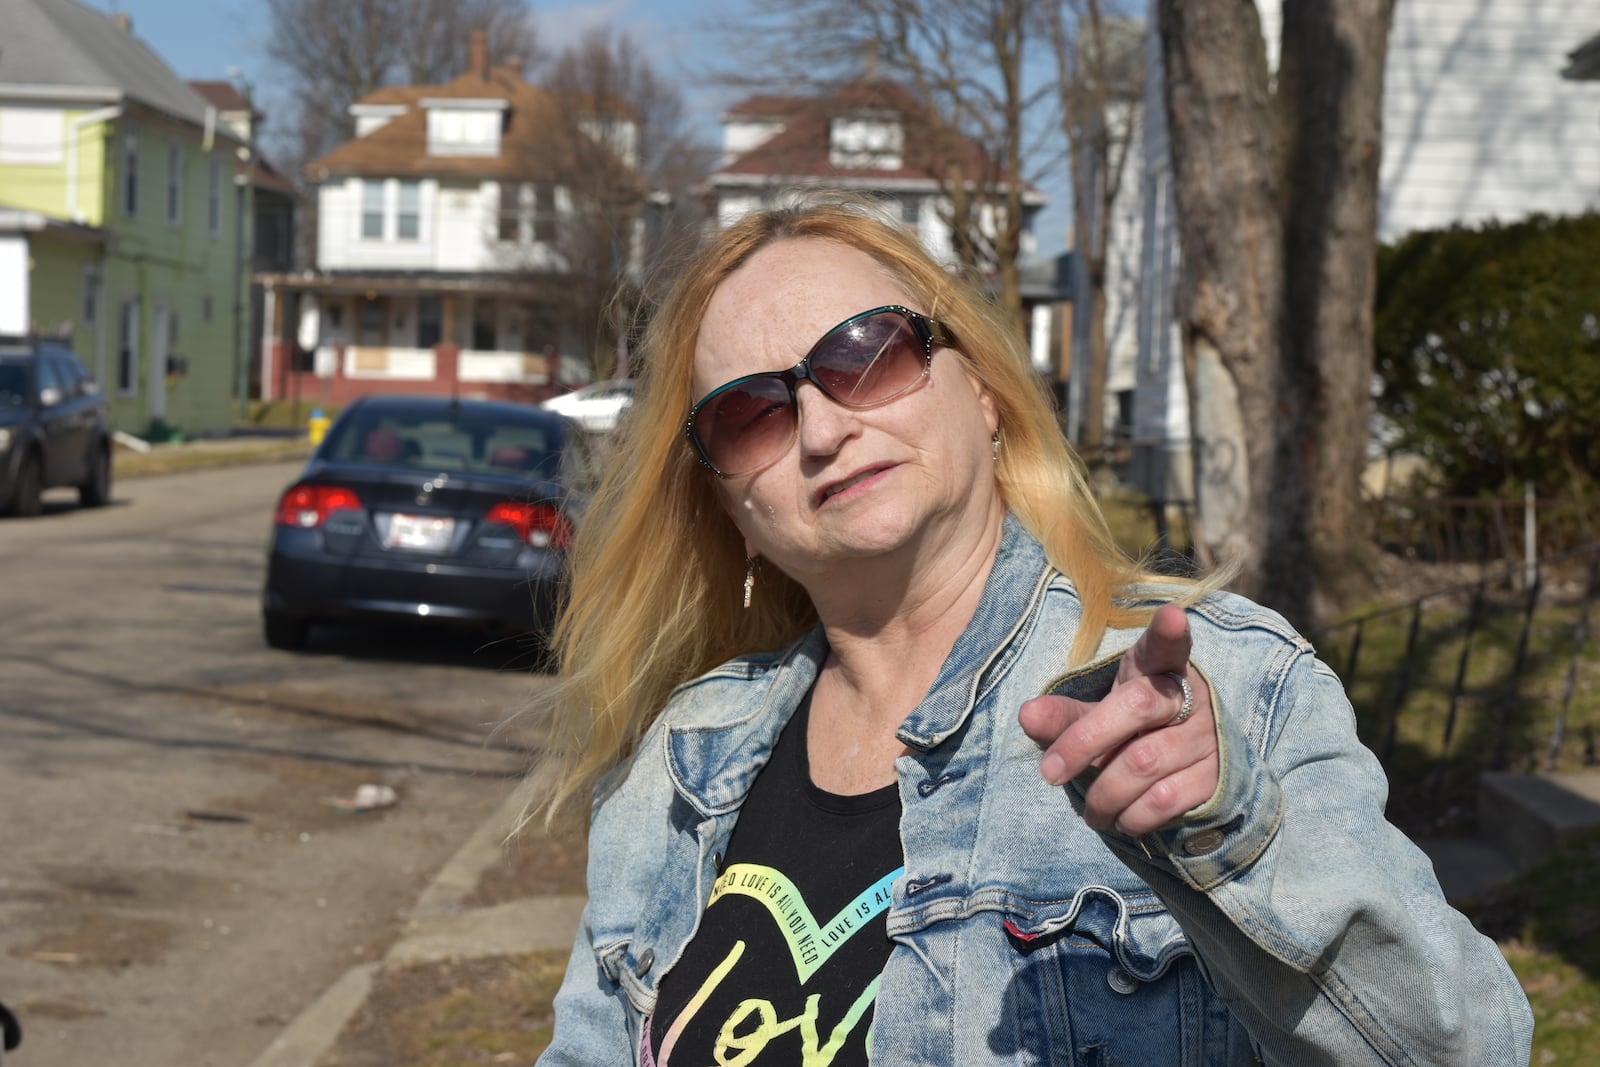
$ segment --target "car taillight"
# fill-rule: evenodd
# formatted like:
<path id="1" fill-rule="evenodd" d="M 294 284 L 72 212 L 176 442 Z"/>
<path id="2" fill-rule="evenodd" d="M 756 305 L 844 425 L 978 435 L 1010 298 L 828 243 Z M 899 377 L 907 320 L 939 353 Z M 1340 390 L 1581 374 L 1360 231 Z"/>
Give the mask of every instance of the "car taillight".
<path id="1" fill-rule="evenodd" d="M 280 500 L 275 518 L 275 524 L 309 529 L 319 527 L 333 511 L 362 508 L 361 501 L 354 491 L 337 486 L 302 484 L 288 489 Z"/>
<path id="2" fill-rule="evenodd" d="M 565 548 L 569 545 L 573 531 L 570 523 L 557 507 L 546 504 L 508 502 L 497 503 L 487 514 L 487 522 L 502 524 L 513 528 L 524 542 L 533 547 Z"/>

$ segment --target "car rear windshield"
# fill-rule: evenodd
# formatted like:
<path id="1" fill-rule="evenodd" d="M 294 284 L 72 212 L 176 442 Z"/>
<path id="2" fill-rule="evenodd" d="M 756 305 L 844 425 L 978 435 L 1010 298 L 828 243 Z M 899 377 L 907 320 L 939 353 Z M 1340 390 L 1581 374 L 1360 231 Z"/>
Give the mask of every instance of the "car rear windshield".
<path id="1" fill-rule="evenodd" d="M 29 375 L 26 366 L 19 362 L 0 361 L 0 406 L 25 407 L 29 402 Z"/>
<path id="2" fill-rule="evenodd" d="M 446 471 L 484 472 L 548 478 L 555 477 L 560 465 L 559 440 L 556 433 L 542 426 L 488 419 L 464 413 L 434 417 L 375 413 L 370 415 L 354 414 L 336 424 L 323 448 L 322 456 L 333 461 L 358 462 Z"/>

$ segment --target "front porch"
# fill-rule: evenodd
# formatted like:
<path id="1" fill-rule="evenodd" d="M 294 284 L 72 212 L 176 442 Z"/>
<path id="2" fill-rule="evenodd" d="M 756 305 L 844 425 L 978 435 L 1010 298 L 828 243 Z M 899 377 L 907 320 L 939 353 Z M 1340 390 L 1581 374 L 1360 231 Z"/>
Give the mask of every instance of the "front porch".
<path id="1" fill-rule="evenodd" d="M 339 407 L 370 393 L 443 395 L 534 403 L 588 382 L 592 376 L 587 361 L 569 355 L 575 343 L 557 327 L 558 316 L 538 308 L 515 280 L 272 275 L 259 277 L 265 293 L 260 390 L 262 399 L 305 399 Z"/>

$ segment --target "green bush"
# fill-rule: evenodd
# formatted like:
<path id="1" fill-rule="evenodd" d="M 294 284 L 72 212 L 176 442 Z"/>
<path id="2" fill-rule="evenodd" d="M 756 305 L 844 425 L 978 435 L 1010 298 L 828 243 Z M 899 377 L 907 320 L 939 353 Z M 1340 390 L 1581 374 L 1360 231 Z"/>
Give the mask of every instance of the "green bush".
<path id="1" fill-rule="evenodd" d="M 1387 444 L 1426 457 L 1442 483 L 1435 487 L 1451 495 L 1486 495 L 1516 491 L 1531 480 L 1542 495 L 1569 495 L 1600 479 L 1600 436 L 1593 427 L 1600 408 L 1600 214 L 1560 218 L 1536 216 L 1521 222 L 1415 233 L 1380 251 L 1375 326 L 1376 370 L 1380 390 L 1375 401 Z"/>

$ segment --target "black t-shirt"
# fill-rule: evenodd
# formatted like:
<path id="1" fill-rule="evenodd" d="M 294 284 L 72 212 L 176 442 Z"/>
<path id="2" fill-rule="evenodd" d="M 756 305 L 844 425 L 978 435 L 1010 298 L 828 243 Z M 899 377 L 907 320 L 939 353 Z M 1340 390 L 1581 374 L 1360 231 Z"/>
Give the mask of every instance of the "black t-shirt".
<path id="1" fill-rule="evenodd" d="M 885 930 L 891 883 L 902 871 L 898 791 L 894 784 L 857 797 L 827 793 L 812 784 L 805 740 L 810 704 L 809 695 L 787 725 L 743 805 L 700 926 L 681 959 L 662 980 L 647 1043 L 658 1067 L 711 1067 L 734 1060 L 756 1067 L 821 1063 L 836 1067 L 863 1067 L 867 1063 L 873 1001 L 891 946 Z"/>

